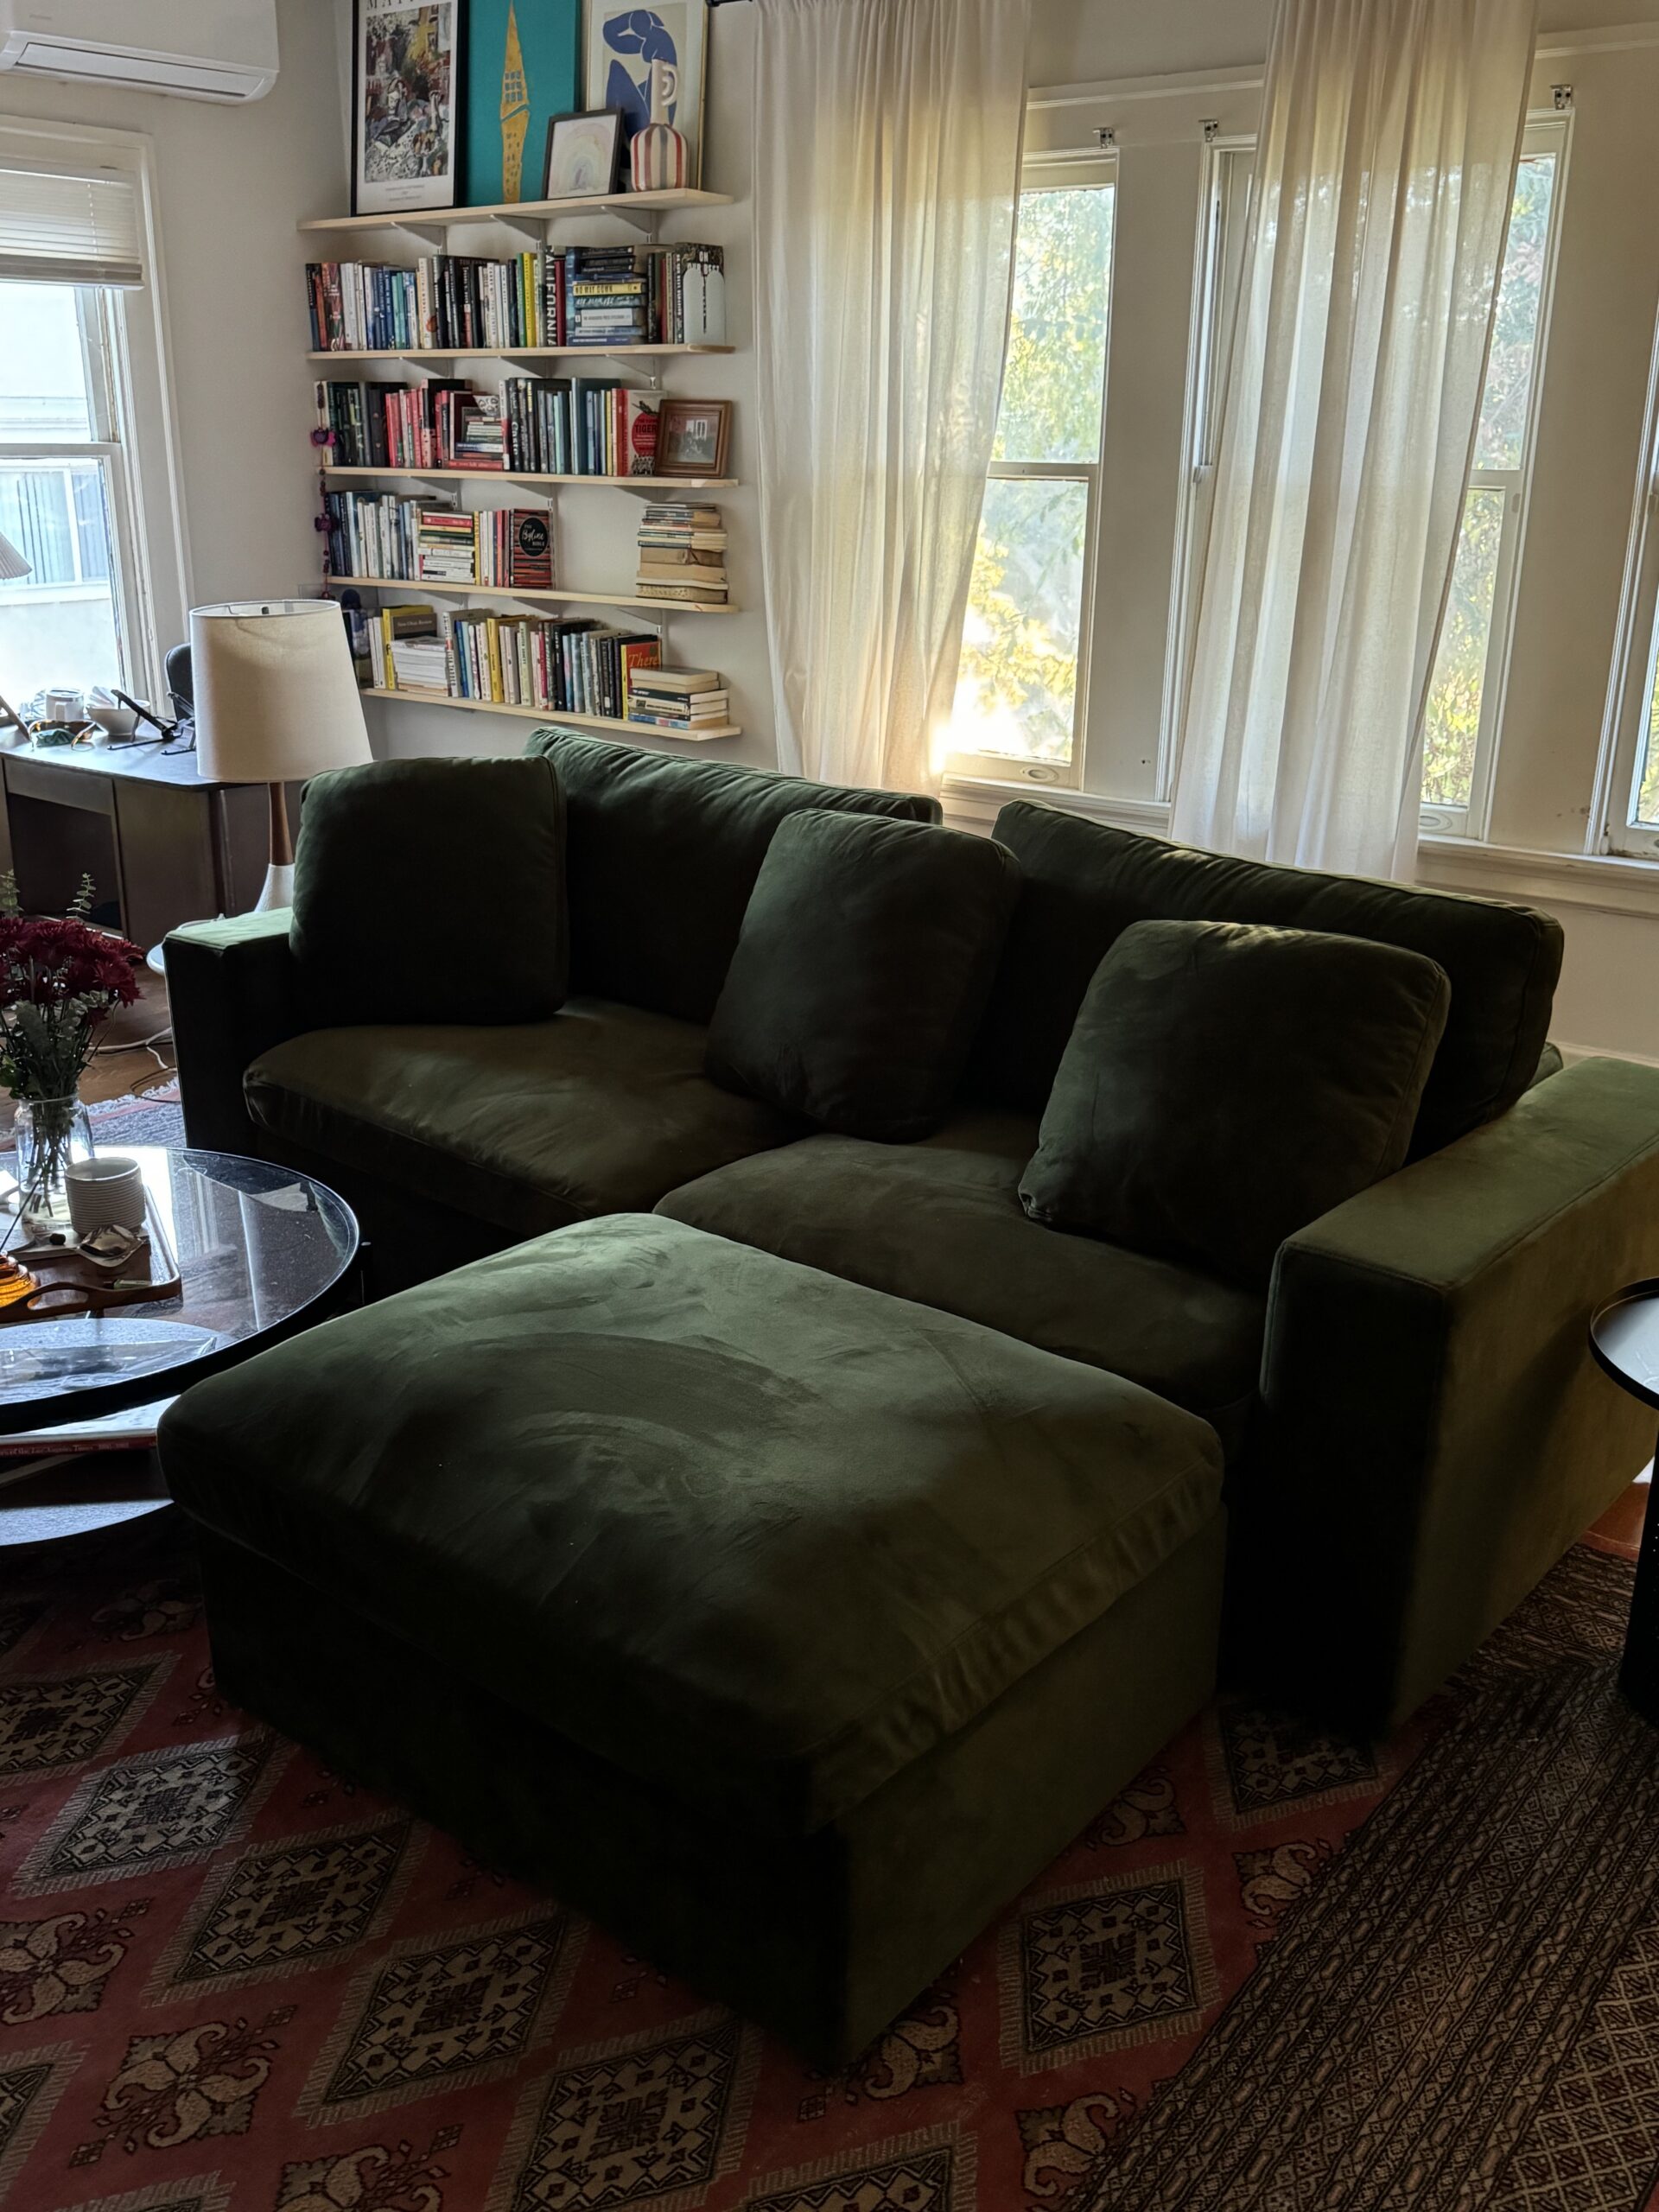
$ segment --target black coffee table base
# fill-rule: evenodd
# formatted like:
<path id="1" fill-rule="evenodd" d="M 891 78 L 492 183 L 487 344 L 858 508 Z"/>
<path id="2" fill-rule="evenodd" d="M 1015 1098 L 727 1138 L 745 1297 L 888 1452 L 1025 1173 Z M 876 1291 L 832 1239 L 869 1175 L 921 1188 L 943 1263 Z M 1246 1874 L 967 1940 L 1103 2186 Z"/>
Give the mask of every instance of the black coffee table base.
<path id="1" fill-rule="evenodd" d="M 1590 1330 L 1590 1349 L 1603 1370 L 1626 1392 L 1659 1412 L 1659 1277 L 1631 1284 L 1594 1315 Z M 1619 1679 L 1621 1692 L 1649 1724 L 1659 1728 L 1659 1457 L 1656 1458 L 1656 1478 L 1650 1484 L 1637 1560 L 1636 1580 Z"/>
<path id="2" fill-rule="evenodd" d="M 1650 1482 L 1637 1558 L 1637 1573 L 1619 1678 L 1621 1692 L 1650 1725 L 1659 1728 L 1659 1480 Z"/>
<path id="3" fill-rule="evenodd" d="M 0 1484 L 0 1550 L 77 1537 L 150 1515 L 170 1503 L 153 1446 L 86 1452 L 55 1460 L 8 1484 Z"/>

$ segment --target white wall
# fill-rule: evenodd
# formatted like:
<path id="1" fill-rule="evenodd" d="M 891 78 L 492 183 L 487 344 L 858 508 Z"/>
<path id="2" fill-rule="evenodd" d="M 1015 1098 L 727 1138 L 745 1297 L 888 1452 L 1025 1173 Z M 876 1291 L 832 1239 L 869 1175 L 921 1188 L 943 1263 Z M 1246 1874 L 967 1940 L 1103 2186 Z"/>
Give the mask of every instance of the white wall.
<path id="1" fill-rule="evenodd" d="M 313 592 L 321 574 L 308 437 L 312 418 L 298 219 L 338 203 L 346 190 L 334 0 L 279 0 L 280 78 L 266 99 L 242 107 L 46 81 L 0 77 L 0 113 L 145 132 L 154 143 L 162 259 L 193 601 Z"/>

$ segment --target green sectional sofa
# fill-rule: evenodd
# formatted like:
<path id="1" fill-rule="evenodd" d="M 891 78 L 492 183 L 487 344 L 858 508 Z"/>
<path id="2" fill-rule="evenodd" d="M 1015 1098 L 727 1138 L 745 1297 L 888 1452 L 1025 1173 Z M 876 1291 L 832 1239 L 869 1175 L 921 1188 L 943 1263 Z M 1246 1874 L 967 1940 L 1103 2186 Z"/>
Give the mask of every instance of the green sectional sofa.
<path id="1" fill-rule="evenodd" d="M 359 1210 L 372 1248 L 373 1288 L 391 1291 L 573 1223 L 648 1212 L 947 1315 L 1134 1384 L 1210 1426 L 1228 1461 L 1227 1670 L 1266 1694 L 1369 1728 L 1396 1722 L 1438 1687 L 1631 1478 L 1648 1454 L 1647 1414 L 1603 1380 L 1585 1352 L 1586 1321 L 1599 1298 L 1659 1262 L 1659 1071 L 1601 1059 L 1562 1070 L 1545 1041 L 1562 945 L 1557 924 L 1531 909 L 1204 855 L 1018 800 L 996 823 L 1021 881 L 992 996 L 944 1126 L 907 1144 L 838 1135 L 709 1079 L 705 1035 L 770 839 L 791 813 L 827 808 L 927 823 L 933 804 L 645 754 L 567 732 L 531 739 L 556 770 L 566 811 L 569 995 L 547 1020 L 309 1027 L 283 915 L 194 925 L 168 938 L 168 967 L 189 1141 L 282 1160 L 332 1182 Z M 1451 980 L 1450 1007 L 1404 1167 L 1287 1238 L 1266 1285 L 1245 1288 L 1190 1265 L 1042 1225 L 1022 1210 L 1017 1190 L 1080 1001 L 1100 959 L 1133 922 L 1165 918 L 1259 923 L 1357 937 L 1430 956 Z M 1225 1114 L 1230 1040 L 1218 1035 L 1197 1113 Z M 455 899 L 488 897 L 490 855 L 456 853 Z M 430 897 L 430 885 L 384 880 L 385 902 Z"/>

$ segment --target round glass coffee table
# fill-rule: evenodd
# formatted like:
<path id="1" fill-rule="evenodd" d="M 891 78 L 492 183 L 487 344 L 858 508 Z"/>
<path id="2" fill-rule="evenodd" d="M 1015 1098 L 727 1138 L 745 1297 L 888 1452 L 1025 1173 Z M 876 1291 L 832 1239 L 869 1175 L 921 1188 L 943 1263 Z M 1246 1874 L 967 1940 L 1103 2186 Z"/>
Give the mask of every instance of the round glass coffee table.
<path id="1" fill-rule="evenodd" d="M 140 1163 L 151 1209 L 177 1260 L 181 1287 L 170 1297 L 97 1315 L 0 1320 L 0 1547 L 87 1532 L 154 1511 L 168 1502 L 152 1452 L 156 1423 L 167 1403 L 189 1386 L 353 1302 L 360 1238 L 353 1211 L 328 1187 L 292 1170 L 249 1158 L 200 1150 L 110 1146 Z"/>

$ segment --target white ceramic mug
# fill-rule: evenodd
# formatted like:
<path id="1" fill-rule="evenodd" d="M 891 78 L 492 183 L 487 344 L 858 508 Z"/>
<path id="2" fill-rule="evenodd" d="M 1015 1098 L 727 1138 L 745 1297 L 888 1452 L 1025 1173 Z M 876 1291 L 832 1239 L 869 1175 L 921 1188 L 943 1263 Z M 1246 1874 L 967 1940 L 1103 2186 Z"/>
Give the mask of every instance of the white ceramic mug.
<path id="1" fill-rule="evenodd" d="M 72 1161 L 65 1170 L 65 1184 L 72 1224 L 78 1236 L 84 1236 L 101 1228 L 118 1227 L 141 1231 L 146 1224 L 146 1200 L 140 1163 L 126 1155 L 100 1154 Z"/>

